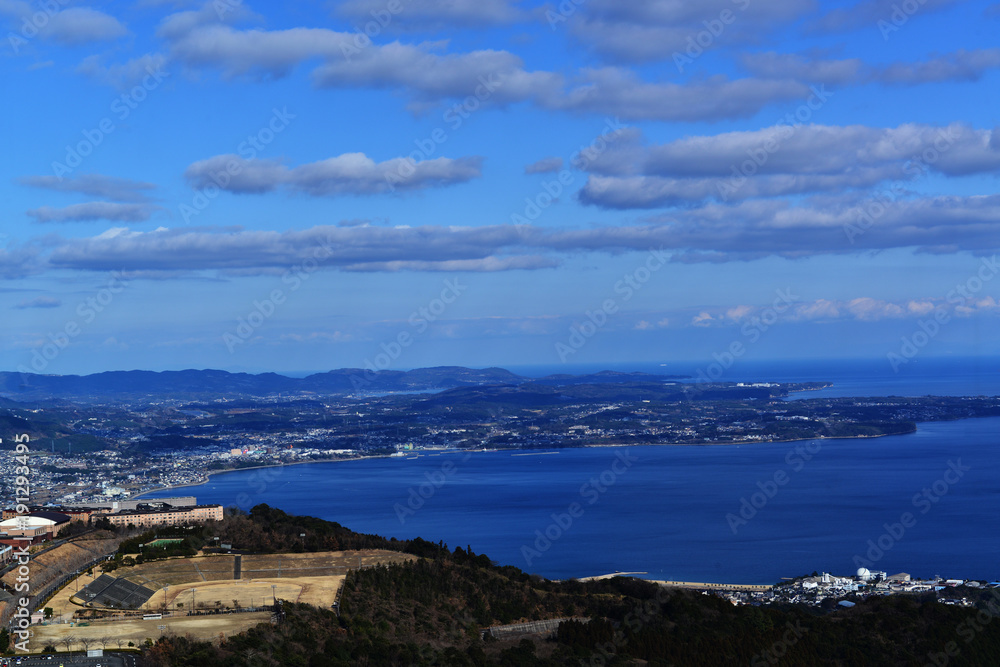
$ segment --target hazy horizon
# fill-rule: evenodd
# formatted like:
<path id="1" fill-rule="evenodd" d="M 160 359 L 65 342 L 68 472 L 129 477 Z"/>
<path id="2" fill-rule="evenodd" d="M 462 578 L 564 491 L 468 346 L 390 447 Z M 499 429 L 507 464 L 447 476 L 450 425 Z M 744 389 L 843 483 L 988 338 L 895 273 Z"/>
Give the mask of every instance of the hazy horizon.
<path id="1" fill-rule="evenodd" d="M 429 368 L 455 367 L 476 370 L 498 368 L 527 377 L 539 377 L 552 374 L 586 375 L 604 371 L 613 372 L 693 376 L 717 361 L 709 359 L 694 359 L 657 360 L 646 362 L 606 362 L 539 364 L 510 363 L 490 364 L 465 364 L 441 362 L 423 366 L 376 369 L 397 372 L 404 372 Z M 791 370 L 817 373 L 816 380 L 823 380 L 822 373 L 837 369 L 850 374 L 865 368 L 886 375 L 893 374 L 891 366 L 882 359 L 875 357 L 824 357 L 804 358 L 777 359 L 741 359 L 726 367 L 718 381 L 729 381 L 749 374 L 765 378 L 769 371 L 778 376 Z M 917 358 L 898 372 L 902 375 L 927 373 L 938 374 L 952 372 L 966 373 L 972 371 L 990 374 L 989 365 L 994 364 L 993 373 L 1000 374 L 1000 355 L 962 357 L 928 356 Z M 173 367 L 113 368 L 81 373 L 40 373 L 40 375 L 91 375 L 106 372 L 140 372 L 221 371 L 229 373 L 276 374 L 294 378 L 340 370 L 365 369 L 361 366 L 322 367 L 310 370 L 296 369 L 196 366 L 177 365 Z M 0 372 L 18 372 L 7 367 Z"/>

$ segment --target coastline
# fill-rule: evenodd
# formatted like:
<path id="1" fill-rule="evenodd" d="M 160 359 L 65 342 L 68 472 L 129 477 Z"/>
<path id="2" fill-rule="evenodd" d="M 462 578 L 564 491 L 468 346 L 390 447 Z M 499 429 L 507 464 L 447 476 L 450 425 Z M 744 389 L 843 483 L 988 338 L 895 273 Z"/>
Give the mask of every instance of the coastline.
<path id="1" fill-rule="evenodd" d="M 766 445 L 816 440 L 837 440 L 872 439 L 890 436 L 907 435 L 918 432 L 916 427 L 911 431 L 901 433 L 829 437 L 820 436 L 761 442 L 755 441 L 713 443 L 709 442 L 691 443 L 621 443 L 587 444 L 561 448 L 560 449 L 606 448 L 614 448 L 640 446 L 657 446 L 676 447 Z M 130 496 L 131 499 L 140 498 L 148 494 L 168 490 L 189 488 L 202 486 L 208 483 L 214 475 L 252 470 L 288 467 L 298 465 L 322 463 L 336 463 L 376 459 L 387 459 L 393 457 L 386 455 L 345 458 L 319 459 L 286 463 L 269 464 L 218 470 L 207 473 L 205 481 L 189 484 L 161 486 Z M 553 454 L 559 451 L 535 452 L 528 448 L 451 450 L 464 453 L 508 451 L 514 455 Z M 517 454 L 525 451 L 529 454 Z"/>
<path id="2" fill-rule="evenodd" d="M 342 462 L 358 461 L 362 460 L 384 458 L 391 458 L 388 456 L 362 456 L 364 457 L 324 459 L 318 459 L 306 461 L 299 461 L 288 463 L 279 463 L 218 470 L 206 473 L 204 481 L 190 484 L 159 486 L 128 497 L 131 499 L 139 498 L 148 494 L 166 490 L 180 489 L 196 487 L 205 485 L 210 481 L 212 476 L 227 473 L 270 468 L 276 468 L 315 463 Z"/>
<path id="3" fill-rule="evenodd" d="M 273 507 L 281 507 L 293 513 L 313 515 L 339 522 L 362 532 L 371 532 L 399 538 L 410 537 L 410 534 L 398 534 L 393 530 L 402 531 L 388 510 L 394 501 L 405 502 L 403 490 L 396 495 L 393 490 L 398 487 L 403 489 L 410 484 L 407 471 L 412 470 L 412 479 L 422 481 L 425 470 L 433 472 L 449 460 L 457 463 L 461 456 L 428 457 L 423 461 L 404 463 L 398 466 L 387 462 L 366 464 L 357 469 L 337 467 L 304 469 L 300 472 L 280 475 L 281 479 L 292 480 L 292 484 L 282 489 L 278 489 L 281 483 L 267 485 L 277 490 L 277 494 L 266 498 L 253 498 L 258 502 L 266 502 Z M 566 557 L 566 563 L 553 561 L 549 562 L 548 557 L 556 558 L 556 552 L 546 553 L 545 564 L 540 558 L 536 565 L 541 575 L 550 578 L 559 579 L 601 577 L 609 575 L 632 576 L 648 581 L 660 582 L 660 585 L 679 585 L 720 589 L 729 588 L 772 585 L 781 578 L 802 575 L 817 569 L 840 573 L 837 564 L 849 562 L 849 558 L 858 550 L 851 551 L 848 547 L 843 555 L 838 553 L 835 562 L 827 562 L 827 551 L 817 552 L 821 556 L 804 564 L 794 558 L 782 559 L 777 563 L 781 566 L 772 570 L 766 567 L 760 568 L 740 562 L 730 562 L 720 558 L 721 567 L 712 568 L 713 562 L 706 565 L 699 560 L 678 555 L 676 564 L 671 560 L 668 567 L 655 556 L 649 558 L 625 557 L 620 561 L 617 555 L 610 559 L 601 557 L 592 560 L 588 558 Z M 360 474 L 363 469 L 365 478 L 372 476 L 374 481 L 383 474 L 389 474 L 403 481 L 397 485 L 381 485 L 386 489 L 385 493 L 372 496 L 375 501 L 375 514 L 383 518 L 388 527 L 381 527 L 377 530 L 366 525 L 362 528 L 354 524 L 362 520 L 356 517 L 350 520 L 348 515 L 353 516 L 351 509 L 338 502 L 325 503 L 322 514 L 317 510 L 309 511 L 311 502 L 319 502 L 321 495 L 325 497 L 337 494 L 331 482 L 329 486 L 325 480 L 336 478 L 351 479 Z M 919 564 L 929 572 L 962 572 L 960 578 L 996 580 L 987 576 L 992 568 L 985 569 L 979 565 L 982 558 L 956 554 L 950 556 L 946 565 L 927 564 L 924 556 L 914 555 L 909 546 L 892 556 L 893 561 L 886 560 L 879 565 L 890 565 L 895 562 L 902 563 L 895 567 L 883 567 L 879 568 L 894 571 L 909 571 L 910 563 L 915 568 Z M 520 465 L 517 461 L 526 462 L 531 459 L 512 459 L 508 457 L 514 452 L 508 451 L 479 459 L 469 459 L 468 470 L 462 465 L 462 474 L 476 472 L 476 479 L 481 479 L 480 473 L 490 477 L 495 464 L 504 466 L 504 471 L 518 473 L 524 469 L 543 471 L 550 466 L 545 465 L 540 468 L 534 462 L 529 466 Z M 214 502 L 229 504 L 227 498 L 235 498 L 238 492 L 253 486 L 255 480 L 261 479 L 252 472 L 245 476 L 223 480 L 215 480 L 211 486 L 202 492 Z M 747 452 L 752 460 L 774 458 L 776 462 L 792 445 L 781 444 L 776 447 L 750 448 L 728 451 L 705 450 L 705 458 L 715 451 L 714 459 L 721 462 L 729 461 L 731 455 L 737 455 L 739 451 Z M 684 454 L 682 450 L 672 450 L 678 453 L 672 456 L 669 450 L 643 447 L 636 451 L 629 451 L 644 460 L 648 458 L 660 460 L 666 458 L 668 462 L 662 470 L 667 471 L 671 470 L 669 461 L 675 456 L 688 460 L 702 461 L 702 469 L 710 471 L 712 467 L 705 467 L 704 456 L 691 452 Z M 531 571 L 530 567 L 526 568 L 518 558 L 517 550 L 509 549 L 511 556 L 492 545 L 500 540 L 487 541 L 482 536 L 470 535 L 467 540 L 479 552 L 488 554 L 496 559 L 502 554 L 501 561 L 519 565 L 527 571 Z M 964 432 L 965 426 L 956 427 L 957 421 L 943 422 L 919 423 L 919 431 L 932 430 L 936 435 L 929 440 L 933 443 L 947 442 L 957 433 Z M 583 476 L 603 469 L 602 463 L 607 463 L 615 456 L 614 452 L 602 454 L 596 452 L 589 456 L 580 451 L 583 456 L 580 465 L 571 468 L 571 472 L 579 471 Z M 852 457 L 852 452 L 863 452 L 873 447 L 884 449 L 879 443 L 850 443 L 846 441 L 840 444 L 826 443 L 831 454 L 836 454 L 836 460 L 841 460 L 845 456 Z M 516 538 L 510 544 L 516 546 L 528 538 L 529 530 L 536 527 L 544 529 L 545 520 L 540 518 L 537 522 L 532 523 L 525 519 L 523 528 L 519 524 L 516 516 L 511 523 L 515 528 L 509 532 Z M 709 522 L 714 514 L 718 514 L 718 519 L 722 522 L 722 513 L 729 509 L 735 510 L 735 501 L 726 503 L 727 486 L 718 493 L 721 503 L 707 502 Z M 973 426 L 974 422 L 960 421 L 972 427 L 976 436 L 971 441 L 976 443 L 985 442 L 986 433 L 995 431 L 996 418 L 988 418 L 981 426 Z M 890 449 L 894 456 L 907 461 L 910 457 L 908 450 L 912 447 L 902 440 L 892 439 Z M 878 529 L 866 535 L 864 530 L 848 534 L 843 543 L 857 538 L 858 549 L 864 549 L 863 542 L 865 538 L 877 538 Z M 466 537 L 441 533 L 440 538 L 451 544 L 466 544 Z M 277 501 L 293 492 L 297 494 L 295 502 L 299 503 L 292 510 Z M 434 531 L 415 524 L 413 529 L 408 521 L 405 529 L 414 531 L 413 534 L 423 536 Z M 608 507 L 619 508 L 620 503 L 613 493 L 601 497 L 601 502 L 612 503 Z M 740 488 L 747 492 L 756 491 L 751 482 L 733 489 L 733 497 L 740 495 Z M 921 468 L 914 478 L 914 484 L 931 482 L 932 476 L 925 479 Z M 340 490 L 354 488 L 364 490 L 367 485 L 356 480 Z M 575 488 L 570 488 L 563 505 L 577 498 Z M 813 468 L 809 468 L 810 472 L 805 474 L 823 473 L 828 467 L 824 464 Z M 299 481 L 303 477 L 317 482 L 305 490 Z M 723 526 L 720 530 L 726 534 L 719 541 L 726 545 L 730 544 L 728 531 Z M 557 510 L 562 508 L 562 497 L 557 494 L 553 505 Z M 902 504 L 897 510 L 912 509 L 907 498 L 903 498 Z M 928 522 L 936 521 L 937 514 L 932 512 L 927 519 Z M 428 499 L 432 504 L 446 499 L 443 495 L 439 498 Z M 780 511 L 782 509 L 776 505 L 774 511 L 769 505 L 764 512 Z M 763 472 L 770 472 L 773 468 L 761 463 Z M 982 453 L 984 445 L 976 445 L 973 451 Z M 790 493 L 793 500 L 797 492 L 786 490 L 781 493 Z M 883 521 L 884 517 L 878 516 L 875 512 L 873 520 Z M 579 458 L 572 452 L 565 452 L 565 456 Z M 742 543 L 744 530 L 741 530 L 738 540 Z M 937 445 L 932 445 L 928 451 L 933 454 Z M 384 499 L 383 513 L 378 511 Z M 919 540 L 924 539 L 914 532 L 914 537 Z M 578 529 L 587 530 L 581 522 Z M 752 536 L 748 535 L 748 542 L 753 544 Z M 639 571 L 649 571 L 649 574 L 639 574 Z M 716 503 L 719 505 L 718 512 L 714 512 Z M 595 514 L 594 521 L 602 520 Z M 240 505 L 245 511 L 249 506 Z M 321 492 L 313 494 L 313 488 Z M 252 491 L 246 491 L 251 495 L 256 496 Z M 752 481 L 758 477 L 747 477 Z M 825 455 L 828 448 L 823 447 Z M 661 468 L 649 468 L 654 471 Z M 448 510 L 450 506 L 440 508 Z M 858 552 L 865 558 L 864 552 Z M 927 522 L 928 528 L 933 524 Z M 444 525 L 439 522 L 433 525 Z M 573 530 L 578 531 L 575 524 Z M 678 479 L 686 476 L 681 474 Z M 456 511 L 462 511 L 460 506 Z M 906 488 L 905 483 L 901 488 Z"/>

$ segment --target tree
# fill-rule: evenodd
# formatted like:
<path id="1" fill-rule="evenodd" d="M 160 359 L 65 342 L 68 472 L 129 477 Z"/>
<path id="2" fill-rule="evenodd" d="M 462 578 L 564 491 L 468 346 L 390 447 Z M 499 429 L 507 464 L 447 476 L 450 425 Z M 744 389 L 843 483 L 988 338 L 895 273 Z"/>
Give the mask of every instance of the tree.
<path id="1" fill-rule="evenodd" d="M 53 615 L 54 611 L 53 608 L 49 607 L 45 607 L 43 611 L 44 613 L 44 618 L 47 619 L 51 619 Z"/>

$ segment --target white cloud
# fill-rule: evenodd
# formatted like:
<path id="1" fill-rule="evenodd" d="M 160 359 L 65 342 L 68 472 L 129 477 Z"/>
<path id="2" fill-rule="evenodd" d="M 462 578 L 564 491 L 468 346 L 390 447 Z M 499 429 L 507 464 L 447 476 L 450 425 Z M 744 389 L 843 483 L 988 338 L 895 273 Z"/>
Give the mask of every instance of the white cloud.
<path id="1" fill-rule="evenodd" d="M 58 298 L 46 296 L 40 296 L 33 299 L 24 300 L 18 303 L 14 308 L 19 309 L 29 309 L 40 308 L 45 309 L 58 307 L 62 305 L 62 301 Z"/>
<path id="2" fill-rule="evenodd" d="M 93 78 L 107 85 L 120 89 L 125 89 L 138 85 L 145 79 L 149 82 L 155 78 L 159 79 L 170 74 L 163 69 L 167 64 L 167 57 L 159 53 L 151 53 L 129 60 L 124 63 L 107 66 L 103 64 L 104 58 L 99 55 L 91 55 L 84 59 L 76 69 L 80 73 Z"/>
<path id="3" fill-rule="evenodd" d="M 762 36 L 810 12 L 817 4 L 812 0 L 706 0 L 700 2 L 681 2 L 674 0 L 590 0 L 581 8 L 580 17 L 572 22 L 571 29 L 579 41 L 607 59 L 622 62 L 637 62 L 672 59 L 675 53 L 685 54 L 694 46 L 693 53 L 698 53 L 698 47 L 705 48 L 703 33 L 709 36 L 708 49 L 758 42 Z"/>
<path id="4" fill-rule="evenodd" d="M 684 205 L 712 200 L 735 201 L 753 198 L 874 188 L 882 182 L 914 180 L 929 170 L 950 177 L 1000 172 L 1000 132 L 956 123 L 945 127 L 909 123 L 893 128 L 805 125 L 794 128 L 786 125 L 707 136 L 686 137 L 660 146 L 643 147 L 638 141 L 622 142 L 587 165 L 592 174 L 579 194 L 582 202 L 608 208 L 649 208 Z"/>
<path id="5" fill-rule="evenodd" d="M 831 9 L 810 24 L 810 31 L 821 33 L 835 33 L 867 28 L 876 30 L 879 21 L 892 22 L 893 17 L 902 11 L 897 0 L 861 0 L 850 7 Z M 903 15 L 909 18 L 910 14 L 920 16 L 958 4 L 961 0 L 924 0 L 917 5 L 918 11 Z"/>
<path id="6" fill-rule="evenodd" d="M 807 84 L 790 79 L 778 80 L 747 78 L 734 80 L 721 75 L 682 84 L 667 82 L 652 83 L 641 80 L 634 71 L 617 67 L 584 70 L 580 78 L 565 93 L 548 95 L 540 102 L 542 106 L 556 110 L 614 115 L 629 120 L 690 121 L 708 121 L 749 117 L 774 104 L 806 99 L 812 92 Z"/>
<path id="7" fill-rule="evenodd" d="M 867 297 L 859 297 L 848 302 L 845 306 L 846 310 L 850 313 L 857 319 L 864 321 L 873 321 L 888 318 L 897 318 L 903 316 L 905 312 L 904 308 L 896 304 Z"/>
<path id="8" fill-rule="evenodd" d="M 704 327 L 710 326 L 716 322 L 715 318 L 707 312 L 701 312 L 692 318 L 691 323 L 693 326 Z"/>
<path id="9" fill-rule="evenodd" d="M 246 160 L 237 155 L 220 155 L 191 164 L 184 174 L 193 187 L 202 188 L 212 185 L 234 193 L 265 193 L 284 187 L 316 196 L 365 195 L 448 186 L 479 178 L 482 172 L 482 157 L 467 157 L 455 159 L 442 157 L 416 162 L 408 158 L 395 158 L 378 163 L 362 153 L 349 153 L 291 168 L 273 160 Z"/>
<path id="10" fill-rule="evenodd" d="M 793 78 L 799 80 L 832 84 L 861 84 L 873 82 L 891 85 L 918 85 L 927 83 L 947 81 L 977 81 L 987 72 L 1000 67 L 1000 48 L 969 50 L 961 49 L 919 61 L 898 62 L 885 65 L 866 65 L 860 58 L 829 60 L 808 58 L 798 54 L 769 52 L 749 53 L 741 56 L 741 62 L 754 76 L 779 79 Z"/>
<path id="11" fill-rule="evenodd" d="M 128 34 L 128 29 L 113 16 L 88 7 L 73 7 L 59 8 L 60 4 L 52 3 L 58 9 L 54 11 L 49 5 L 41 8 L 23 0 L 4 0 L 0 5 L 0 15 L 6 16 L 11 32 L 9 36 L 31 39 L 35 36 L 67 46 L 76 46 L 96 42 L 113 40 Z"/>
<path id="12" fill-rule="evenodd" d="M 623 118 L 671 121 L 698 121 L 748 117 L 773 104 L 808 98 L 810 87 L 801 81 L 747 78 L 733 80 L 717 76 L 684 84 L 644 81 L 628 69 L 609 67 L 585 70 L 568 79 L 562 73 L 527 70 L 521 57 L 504 50 L 482 50 L 446 54 L 447 42 L 368 44 L 355 33 L 321 29 L 297 28 L 269 31 L 258 29 L 241 30 L 227 25 L 195 25 L 169 34 L 170 56 L 189 67 L 219 69 L 225 78 L 248 76 L 267 79 L 281 78 L 301 64 L 313 61 L 312 80 L 320 88 L 369 88 L 399 90 L 411 97 L 411 108 L 418 109 L 447 100 L 477 97 L 477 104 L 504 105 L 527 101 L 549 110 L 617 115 Z"/>
<path id="13" fill-rule="evenodd" d="M 524 170 L 524 173 L 529 175 L 534 174 L 554 173 L 560 171 L 563 167 L 563 159 L 560 157 L 547 157 L 527 165 Z"/>
<path id="14" fill-rule="evenodd" d="M 75 177 L 69 176 L 58 177 L 54 176 L 30 176 L 19 178 L 18 182 L 24 185 L 61 192 L 75 192 L 103 198 L 115 201 L 139 203 L 149 201 L 148 192 L 155 190 L 156 186 L 151 183 L 97 174 L 87 174 Z"/>
<path id="15" fill-rule="evenodd" d="M 91 202 L 87 203 L 76 204 L 61 208 L 56 208 L 45 206 L 27 211 L 27 215 L 34 218 L 36 222 L 45 223 L 86 222 L 100 220 L 107 220 L 121 222 L 143 222 L 149 219 L 156 208 L 147 204 L 141 204 L 105 202 Z"/>
<path id="16" fill-rule="evenodd" d="M 747 305 L 740 305 L 735 307 L 729 308 L 726 312 L 726 317 L 731 320 L 738 321 L 742 320 L 753 312 L 754 312 L 754 307 Z"/>
<path id="17" fill-rule="evenodd" d="M 117 228 L 90 238 L 63 240 L 48 257 L 49 266 L 82 270 L 142 270 L 154 272 L 190 271 L 238 272 L 242 275 L 282 272 L 307 260 L 316 261 L 320 266 L 352 271 L 496 271 L 545 268 L 556 265 L 552 258 L 522 253 L 504 254 L 504 248 L 518 247 L 520 236 L 512 225 L 486 227 L 348 227 L 326 226 L 287 232 L 269 231 L 158 229 L 149 233 Z"/>
<path id="18" fill-rule="evenodd" d="M 439 29 L 449 27 L 480 27 L 509 24 L 527 19 L 529 15 L 517 7 L 517 3 L 509 0 L 400 0 L 396 4 L 401 10 L 391 11 L 393 4 L 384 0 L 348 0 L 337 6 L 337 14 L 347 18 L 362 28 L 373 21 L 380 30 L 416 30 Z"/>

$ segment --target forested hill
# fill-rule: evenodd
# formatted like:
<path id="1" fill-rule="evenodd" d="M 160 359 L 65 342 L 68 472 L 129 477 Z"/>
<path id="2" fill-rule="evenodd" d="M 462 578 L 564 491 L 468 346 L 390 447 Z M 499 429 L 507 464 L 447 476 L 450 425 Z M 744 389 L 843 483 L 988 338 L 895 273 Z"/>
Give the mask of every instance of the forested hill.
<path id="1" fill-rule="evenodd" d="M 51 375 L 0 371 L 0 395 L 21 401 L 59 398 L 76 400 L 147 399 L 155 397 L 188 398 L 293 395 L 325 395 L 442 390 L 451 388 L 514 384 L 536 381 L 555 386 L 579 384 L 601 384 L 640 381 L 652 382 L 676 379 L 687 376 L 657 375 L 634 373 L 604 372 L 578 376 L 558 375 L 537 379 L 521 376 L 501 368 L 472 369 L 458 366 L 442 366 L 404 371 L 351 368 L 338 369 L 297 378 L 273 373 L 250 374 L 208 369 L 158 372 L 137 370 L 104 372 L 88 375 Z"/>
<path id="2" fill-rule="evenodd" d="M 983 622 L 991 613 L 957 607 L 937 603 L 933 596 L 895 596 L 861 602 L 847 610 L 831 599 L 825 607 L 771 607 L 736 606 L 718 597 L 662 587 L 641 580 L 620 578 L 585 583 L 548 581 L 461 548 L 451 549 L 422 540 L 408 543 L 385 540 L 376 546 L 423 552 L 420 560 L 407 564 L 372 568 L 350 573 L 341 598 L 341 614 L 302 605 L 285 605 L 284 619 L 276 625 L 266 624 L 216 645 L 175 637 L 163 638 L 145 653 L 146 666 L 291 666 L 316 667 L 359 665 L 660 665 L 771 665 L 804 665 L 925 665 L 951 650 L 947 665 L 992 665 L 1000 651 L 1000 624 Z M 563 623 L 554 637 L 497 641 L 479 631 L 493 625 L 555 618 L 577 618 Z M 238 523 L 259 524 L 257 537 L 270 539 L 305 525 L 324 531 L 318 520 L 295 517 L 261 505 Z M 356 536 L 337 524 L 329 524 L 324 532 L 347 545 L 380 540 L 374 536 Z M 985 610 L 998 609 L 995 591 L 961 591 Z"/>

